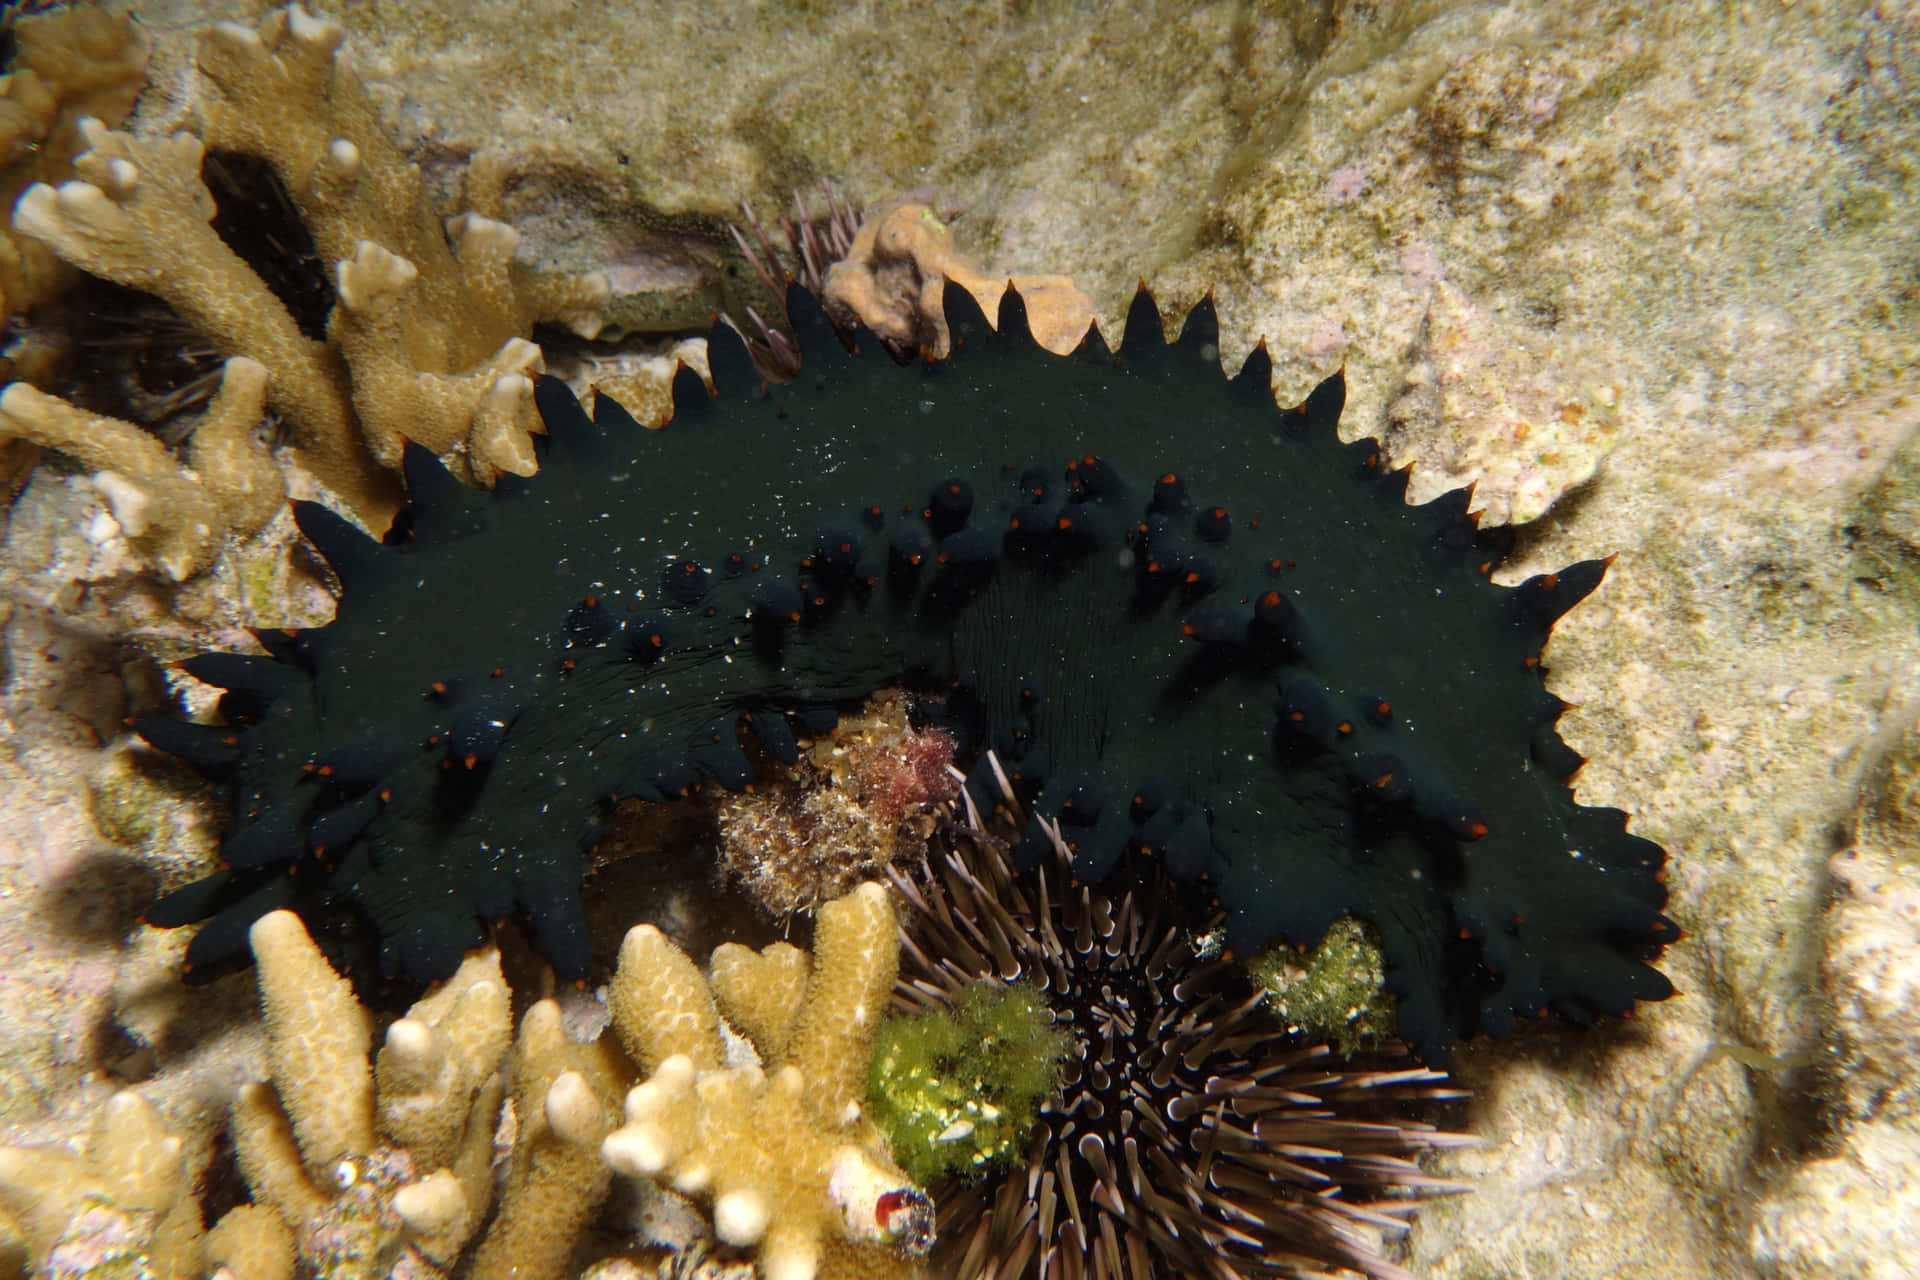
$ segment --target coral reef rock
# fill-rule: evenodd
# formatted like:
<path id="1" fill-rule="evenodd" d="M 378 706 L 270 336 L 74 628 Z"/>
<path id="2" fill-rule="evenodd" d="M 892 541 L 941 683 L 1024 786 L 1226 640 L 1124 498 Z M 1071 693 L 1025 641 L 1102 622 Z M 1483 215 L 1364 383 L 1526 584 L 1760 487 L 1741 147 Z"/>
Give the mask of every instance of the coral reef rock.
<path id="1" fill-rule="evenodd" d="M 1646 414 L 1644 402 L 1617 377 L 1617 354 L 1588 349 L 1592 344 L 1499 322 L 1446 280 L 1435 282 L 1401 395 L 1390 405 L 1382 441 L 1396 465 L 1414 465 L 1408 500 L 1421 503 L 1466 483 L 1474 484 L 1472 510 L 1484 524 L 1523 523 L 1540 518 L 1563 493 L 1589 479 L 1620 436 L 1626 414 Z"/>
<path id="2" fill-rule="evenodd" d="M 1841 1275 L 1888 1280 L 1920 1271 L 1920 1047 L 1920 733 L 1910 732 L 1894 745 L 1853 825 L 1852 840 L 1829 863 L 1836 896 L 1828 909 L 1826 945 L 1820 968 L 1823 1038 L 1831 1054 L 1836 1134 L 1825 1151 L 1793 1172 L 1762 1200 L 1753 1229 L 1754 1253 L 1782 1280 Z"/>

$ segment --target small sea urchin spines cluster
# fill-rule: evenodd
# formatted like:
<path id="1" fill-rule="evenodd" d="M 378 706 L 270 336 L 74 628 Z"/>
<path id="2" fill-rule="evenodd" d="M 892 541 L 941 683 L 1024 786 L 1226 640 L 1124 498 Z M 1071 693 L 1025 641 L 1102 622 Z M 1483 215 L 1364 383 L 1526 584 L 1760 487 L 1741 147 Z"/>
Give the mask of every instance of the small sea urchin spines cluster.
<path id="1" fill-rule="evenodd" d="M 846 257 L 861 221 L 861 211 L 843 197 L 831 182 L 822 181 L 826 212 L 817 221 L 798 191 L 794 192 L 793 213 L 778 220 L 789 251 L 784 255 L 775 247 L 763 224 L 744 199 L 740 208 L 748 231 L 729 227 L 736 245 L 766 291 L 781 303 L 783 327 L 768 322 L 751 306 L 744 308 L 752 333 L 731 317 L 722 318 L 746 343 L 756 365 L 767 377 L 786 382 L 799 374 L 803 353 L 789 333 L 793 321 L 786 311 L 787 287 L 796 282 L 817 297 L 824 295 L 826 274 L 832 264 Z M 790 269 L 782 259 L 791 258 L 794 264 Z"/>
<path id="2" fill-rule="evenodd" d="M 1472 1141 L 1398 1114 L 1405 1105 L 1458 1097 L 1438 1072 L 1405 1065 L 1405 1051 L 1389 1044 L 1356 1067 L 1335 1066 L 1325 1046 L 1302 1044 L 1284 1034 L 1231 957 L 1197 943 L 1178 890 L 1155 865 L 1135 858 L 1099 888 L 1074 883 L 1066 859 L 1055 853 L 1033 872 L 1017 873 L 996 841 L 970 838 L 934 851 L 916 876 L 895 876 L 906 910 L 897 1010 L 938 1010 L 980 982 L 1033 982 L 1073 1041 L 1058 1092 L 1043 1106 L 1020 1159 L 1004 1172 L 944 1178 L 932 1188 L 940 1210 L 938 1263 L 955 1277 L 1157 1276 L 1306 1277 L 1344 1267 L 1381 1280 L 1404 1280 L 1405 1273 L 1384 1256 L 1383 1239 L 1401 1233 L 1420 1198 L 1465 1189 L 1428 1175 L 1413 1160 L 1418 1154 Z"/>

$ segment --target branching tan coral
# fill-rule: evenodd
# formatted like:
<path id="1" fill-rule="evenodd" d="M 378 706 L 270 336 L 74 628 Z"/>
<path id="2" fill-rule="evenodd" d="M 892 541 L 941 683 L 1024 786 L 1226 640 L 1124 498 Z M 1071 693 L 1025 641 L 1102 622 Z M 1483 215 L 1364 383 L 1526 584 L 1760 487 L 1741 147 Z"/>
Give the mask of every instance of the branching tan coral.
<path id="1" fill-rule="evenodd" d="M 71 176 L 73 156 L 83 147 L 77 132 L 78 121 L 90 117 L 117 124 L 126 117 L 144 83 L 149 41 L 137 23 L 92 6 L 78 5 L 19 19 L 12 27 L 16 47 L 10 71 L 0 78 L 0 202 L 10 208 L 22 190 L 33 182 L 58 183 Z M 18 314 L 54 296 L 73 273 L 37 241 L 17 238 L 0 228 L 0 318 Z"/>
<path id="2" fill-rule="evenodd" d="M 120 1274 L 152 1276 L 157 1280 L 197 1280 L 202 1272 L 205 1241 L 198 1203 L 182 1159 L 183 1140 L 171 1131 L 157 1110 L 137 1094 L 123 1091 L 108 1102 L 96 1130 L 81 1152 L 50 1148 L 0 1148 L 0 1205 L 23 1237 L 37 1274 L 108 1274 L 103 1264 L 118 1259 L 136 1260 L 147 1269 Z M 100 1266 L 99 1272 L 82 1272 L 74 1268 Z"/>
<path id="3" fill-rule="evenodd" d="M 955 247 L 950 226 L 928 205 L 898 200 L 867 213 L 846 257 L 827 270 L 824 304 L 831 318 L 845 330 L 862 323 L 897 350 L 927 349 L 940 356 L 947 355 L 949 339 L 944 317 L 943 292 L 949 278 L 972 293 L 990 319 L 995 319 L 1008 279 L 986 276 Z M 1067 278 L 1055 275 L 1012 276 L 1011 282 L 1026 304 L 1029 328 L 1040 345 L 1061 355 L 1077 348 L 1093 322 L 1092 304 Z"/>
<path id="4" fill-rule="evenodd" d="M 603 1143 L 606 1159 L 618 1172 L 656 1180 L 711 1207 L 716 1236 L 725 1244 L 755 1250 L 763 1280 L 910 1275 L 931 1241 L 931 1205 L 890 1160 L 883 1140 L 860 1108 L 875 1026 L 891 990 L 898 959 L 897 925 L 886 889 L 870 882 L 818 910 L 813 960 L 780 943 L 760 953 L 732 945 L 715 951 L 711 985 L 688 957 L 651 926 L 637 926 L 626 937 L 609 997 L 615 1033 L 649 1076 L 626 1095 L 626 1124 Z M 719 1013 L 753 1038 L 763 1064 L 726 1066 Z"/>
<path id="5" fill-rule="evenodd" d="M 513 1060 L 515 1112 L 520 1128 L 509 1165 L 500 1211 L 475 1257 L 470 1280 L 553 1280 L 562 1275 L 578 1238 L 604 1199 L 612 1177 L 599 1153 L 599 1147 L 618 1121 L 620 1092 L 635 1073 L 607 1036 L 589 1044 L 571 1040 L 563 1030 L 560 1008 L 551 1000 L 536 1003 L 524 1017 Z"/>
<path id="6" fill-rule="evenodd" d="M 518 233 L 500 223 L 470 215 L 453 218 L 444 229 L 425 201 L 417 169 L 395 148 L 357 74 L 339 52 L 345 32 L 339 24 L 315 18 L 295 3 L 269 14 L 255 29 L 229 22 L 213 25 L 202 41 L 196 62 L 205 79 L 198 113 L 208 146 L 264 157 L 272 163 L 314 236 L 321 257 L 336 262 L 351 258 L 362 240 L 370 240 L 412 262 L 421 273 L 416 320 L 455 367 L 479 363 L 506 340 L 526 332 L 536 319 L 568 324 L 589 337 L 597 329 L 607 287 L 602 277 L 541 281 L 512 261 Z"/>
<path id="7" fill-rule="evenodd" d="M 219 391 L 196 432 L 185 468 L 150 434 L 133 423 L 90 413 L 18 381 L 0 391 L 0 438 L 24 439 L 69 455 L 95 471 L 95 483 L 124 533 L 166 577 L 180 581 L 212 564 L 225 534 L 248 536 L 262 528 L 285 503 L 279 470 L 255 433 L 262 416 L 267 371 L 254 360 L 238 357 L 227 361 Z"/>
<path id="8" fill-rule="evenodd" d="M 758 952 L 737 944 L 722 944 L 711 956 L 709 978 L 718 1006 L 726 1008 L 729 1021 L 746 1035 L 768 1060 L 784 1060 L 812 972 L 812 959 L 806 951 L 779 941 Z"/>
<path id="9" fill-rule="evenodd" d="M 472 953 L 451 979 L 391 1026 L 370 1074 L 364 1023 L 349 991 L 315 950 L 296 916 L 283 912 L 264 917 L 252 931 L 272 1047 L 275 1087 L 256 1086 L 243 1094 L 235 1114 L 236 1149 L 255 1197 L 277 1208 L 306 1267 L 327 1277 L 437 1276 L 456 1261 L 486 1219 L 493 1197 L 493 1138 L 504 1090 L 498 1067 L 510 1066 L 517 1133 L 496 1212 L 467 1273 L 471 1280 L 560 1280 L 611 1179 L 598 1148 L 617 1121 L 619 1094 L 635 1072 L 611 1041 L 577 1042 L 565 1036 L 558 1006 L 545 1000 L 530 1008 L 511 1047 L 508 996 L 493 949 Z M 421 1269 L 403 1269 L 392 1259 L 412 1254 Z"/>
<path id="10" fill-rule="evenodd" d="M 85 121 L 73 181 L 29 187 L 15 208 L 14 226 L 78 268 L 163 298 L 220 352 L 257 359 L 268 370 L 267 401 L 289 425 L 295 460 L 351 505 L 375 531 L 384 529 L 399 497 L 393 474 L 408 439 L 441 453 L 475 483 L 490 484 L 497 471 L 531 474 L 535 465 L 529 434 L 539 427 L 528 372 L 539 367 L 540 351 L 524 337 L 538 320 L 594 332 L 610 290 L 602 274 L 544 280 L 514 261 L 519 234 L 507 225 L 468 213 L 442 224 L 429 207 L 418 173 L 386 136 L 362 84 L 340 51 L 344 30 L 293 5 L 269 14 L 256 29 L 221 22 L 204 34 L 199 51 L 199 133 L 146 139 Z M 199 175 L 208 148 L 264 157 L 286 185 L 324 260 L 332 262 L 338 298 L 325 343 L 307 338 L 264 282 L 210 228 L 213 202 Z M 210 497 L 230 497 L 210 480 Z"/>
<path id="11" fill-rule="evenodd" d="M 466 213 L 442 225 L 427 203 L 417 170 L 389 139 L 358 76 L 339 51 L 345 29 L 311 16 L 296 4 L 268 15 L 257 28 L 218 23 L 203 38 L 197 61 L 204 82 L 198 117 L 208 146 L 265 157 L 279 174 L 324 260 L 338 264 L 344 330 L 337 340 L 353 375 L 354 402 L 369 444 L 383 465 L 397 465 L 403 435 L 442 453 L 467 443 L 480 481 L 483 465 L 530 475 L 533 463 L 524 436 L 536 426 L 529 383 L 499 381 L 524 374 L 539 358 L 524 338 L 537 320 L 563 323 L 588 336 L 597 331 L 609 290 L 600 274 L 543 282 L 514 261 L 519 233 L 502 223 Z M 477 421 L 484 406 L 495 421 Z"/>
<path id="12" fill-rule="evenodd" d="M 296 456 L 313 474 L 362 512 L 385 512 L 394 502 L 389 482 L 375 467 L 353 420 L 344 371 L 330 347 L 302 335 L 287 308 L 208 225 L 216 207 L 199 174 L 205 148 L 199 140 L 182 132 L 165 139 L 140 139 L 87 120 L 80 128 L 90 148 L 74 162 L 79 177 L 56 188 L 41 183 L 24 192 L 13 213 L 14 228 L 47 244 L 64 259 L 96 276 L 160 296 L 219 350 L 256 359 L 269 370 L 268 401 L 293 427 Z"/>
<path id="13" fill-rule="evenodd" d="M 475 951 L 440 990 L 423 999 L 390 1028 L 376 1064 L 368 1065 L 369 1029 L 349 985 L 329 968 L 296 916 L 284 911 L 263 916 L 251 931 L 267 1028 L 273 1084 L 248 1085 L 234 1105 L 233 1130 L 238 1160 L 257 1203 L 274 1209 L 285 1231 L 280 1238 L 250 1217 L 230 1228 L 224 1218 L 214 1234 L 234 1256 L 269 1254 L 277 1237 L 315 1274 L 369 1279 L 400 1273 L 395 1258 L 412 1259 L 410 1275 L 437 1276 L 458 1257 L 490 1208 L 492 1134 L 503 1091 L 496 1073 L 509 1048 L 509 1000 L 494 950 Z M 284 1248 L 275 1266 L 294 1262 Z"/>
<path id="14" fill-rule="evenodd" d="M 295 1244 L 279 1214 L 264 1205 L 244 1205 L 228 1212 L 207 1235 L 205 1247 L 206 1263 L 214 1280 L 292 1280 L 294 1273 Z"/>
<path id="15" fill-rule="evenodd" d="M 712 983 L 652 926 L 630 932 L 611 995 L 616 1031 L 586 1042 L 569 1037 L 555 1001 L 535 1002 L 511 1036 L 509 997 L 494 949 L 471 953 L 454 976 L 390 1025 L 371 1064 L 371 1021 L 292 912 L 269 913 L 251 928 L 265 1025 L 269 1079 L 242 1088 L 230 1124 L 238 1166 L 253 1196 L 205 1232 L 180 1142 L 137 1095 L 117 1096 L 84 1151 L 0 1148 L 0 1280 L 16 1280 L 7 1249 L 42 1277 L 144 1277 L 155 1280 L 564 1280 L 617 1168 L 638 1173 L 657 1150 L 662 1181 L 711 1204 L 722 1244 L 757 1248 L 761 1280 L 899 1280 L 913 1274 L 931 1239 L 931 1205 L 896 1167 L 861 1107 L 875 1022 L 890 996 L 898 959 L 897 925 L 887 892 L 872 883 L 820 910 L 813 956 L 782 943 L 758 952 L 732 945 L 715 952 Z M 726 1066 L 722 1014 L 757 1043 L 767 1065 Z M 696 1248 L 658 1275 L 736 1274 L 737 1264 Z M 497 1141 L 512 1142 L 503 1164 L 495 1159 Z M 612 1277 L 631 1259 L 598 1269 Z"/>
<path id="16" fill-rule="evenodd" d="M 11 208 L 24 188 L 35 182 L 59 183 L 72 176 L 72 159 L 83 147 L 76 125 L 90 116 L 117 124 L 126 117 L 144 83 L 149 41 L 138 24 L 92 5 L 72 5 L 48 13 L 25 16 L 10 24 L 14 45 L 10 69 L 0 77 L 0 207 Z M 26 312 L 59 296 L 78 275 L 43 244 L 0 224 L 0 322 L 18 322 Z M 16 379 L 50 386 L 72 349 L 64 334 L 16 324 L 0 357 L 0 382 Z M 37 462 L 38 452 L 27 440 L 0 440 L 0 485 L 9 488 Z"/>

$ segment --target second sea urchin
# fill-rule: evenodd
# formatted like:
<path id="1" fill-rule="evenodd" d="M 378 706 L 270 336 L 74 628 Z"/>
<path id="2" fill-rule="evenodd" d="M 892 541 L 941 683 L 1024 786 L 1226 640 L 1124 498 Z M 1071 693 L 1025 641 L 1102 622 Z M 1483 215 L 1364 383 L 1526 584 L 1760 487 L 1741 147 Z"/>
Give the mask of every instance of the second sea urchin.
<path id="1" fill-rule="evenodd" d="M 802 353 L 790 334 L 792 318 L 784 312 L 788 287 L 795 281 L 817 297 L 824 296 L 826 275 L 832 264 L 846 257 L 862 219 L 861 210 L 843 198 L 831 182 L 822 181 L 826 212 L 816 220 L 798 191 L 794 192 L 793 214 L 778 219 L 790 252 L 784 256 L 775 248 L 764 226 L 744 199 L 740 205 L 748 232 L 730 226 L 734 242 L 766 291 L 782 304 L 782 325 L 771 324 L 750 306 L 745 308 L 752 332 L 728 315 L 721 320 L 741 336 L 762 375 L 785 382 L 799 375 Z M 792 260 L 793 268 L 786 266 L 785 257 Z"/>
<path id="2" fill-rule="evenodd" d="M 1096 888 L 1074 882 L 1064 855 L 1017 873 L 998 843 L 976 836 L 935 849 L 918 876 L 894 875 L 907 906 L 896 1010 L 909 1014 L 946 1007 L 978 983 L 1032 983 L 1072 1039 L 1059 1091 L 1043 1106 L 1020 1159 L 930 1187 L 939 1209 L 937 1273 L 961 1280 L 1202 1276 L 1220 1280 L 1322 1276 L 1344 1268 L 1381 1280 L 1411 1280 L 1382 1253 L 1383 1242 L 1402 1233 L 1420 1197 L 1462 1189 L 1426 1175 L 1411 1157 L 1471 1141 L 1397 1114 L 1394 1105 L 1456 1097 L 1440 1073 L 1406 1064 L 1392 1048 L 1351 1064 L 1286 1035 L 1235 961 L 1207 942 L 1218 932 L 1182 908 L 1183 895 L 1156 866 L 1136 858 Z"/>

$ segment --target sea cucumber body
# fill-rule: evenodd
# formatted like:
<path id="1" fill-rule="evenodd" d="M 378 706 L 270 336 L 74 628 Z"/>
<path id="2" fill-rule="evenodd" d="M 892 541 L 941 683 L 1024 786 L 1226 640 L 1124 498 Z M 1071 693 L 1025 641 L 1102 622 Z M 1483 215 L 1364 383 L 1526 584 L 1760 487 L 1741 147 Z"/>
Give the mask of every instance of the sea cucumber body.
<path id="1" fill-rule="evenodd" d="M 844 350 L 804 294 L 793 300 L 807 367 L 792 385 L 766 388 L 725 329 L 711 344 L 716 398 L 683 371 L 669 427 L 647 432 L 606 400 L 589 417 L 557 382 L 538 390 L 550 437 L 538 477 L 472 493 L 412 455 L 407 535 L 381 547 L 314 507 L 300 521 L 343 581 L 338 620 L 248 667 L 256 719 L 216 762 L 235 778 L 230 869 L 159 904 L 158 919 L 211 917 L 195 959 L 215 960 L 263 910 L 345 892 L 379 929 L 385 964 L 425 980 L 450 972 L 486 921 L 520 910 L 562 973 L 585 973 L 588 953 L 577 885 L 610 800 L 748 782 L 742 730 L 781 757 L 843 704 L 895 683 L 927 691 L 968 741 L 976 794 L 985 801 L 989 747 L 1075 851 L 1077 873 L 1098 879 L 1130 841 L 1152 850 L 1181 880 L 1205 882 L 1229 912 L 1231 945 L 1245 954 L 1276 939 L 1311 944 L 1342 914 L 1367 920 L 1383 939 L 1404 1036 L 1432 1060 L 1463 1032 L 1504 1032 L 1515 1013 L 1616 1011 L 1669 990 L 1647 961 L 1667 937 L 1659 846 L 1625 833 L 1623 814 L 1577 806 L 1566 781 L 1579 761 L 1559 740 L 1537 659 L 1553 620 L 1600 581 L 1597 561 L 1509 589 L 1491 583 L 1499 549 L 1466 518 L 1464 493 L 1413 508 L 1370 442 L 1338 442 L 1342 384 L 1330 379 L 1293 410 L 1274 406 L 1263 352 L 1232 380 L 1220 375 L 1211 306 L 1196 309 L 1173 344 L 1143 292 L 1116 353 L 1093 338 L 1070 358 L 1034 346 L 1013 293 L 994 331 L 963 291 L 948 291 L 954 357 L 897 367 L 870 336 Z M 148 735 L 167 749 L 221 753 L 182 744 L 177 727 Z"/>

